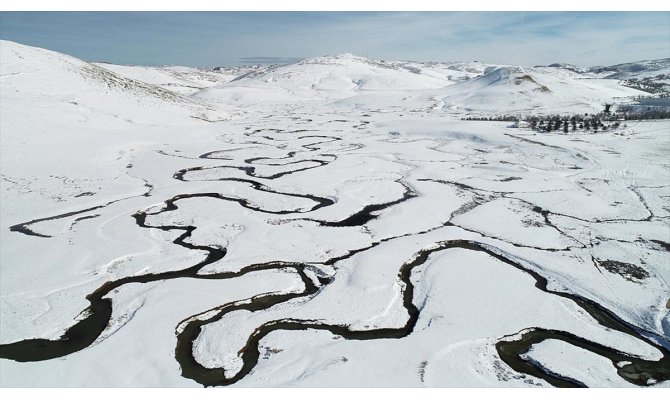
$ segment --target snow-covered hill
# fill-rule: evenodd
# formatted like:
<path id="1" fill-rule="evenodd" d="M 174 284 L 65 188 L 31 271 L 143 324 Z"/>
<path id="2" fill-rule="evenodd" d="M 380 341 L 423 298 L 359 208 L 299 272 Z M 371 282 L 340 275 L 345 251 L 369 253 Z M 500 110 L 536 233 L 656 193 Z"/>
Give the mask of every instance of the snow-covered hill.
<path id="1" fill-rule="evenodd" d="M 391 104 L 397 105 L 400 97 L 405 102 L 404 106 L 438 109 L 447 112 L 474 114 L 572 112 L 601 112 L 605 103 L 627 103 L 635 96 L 644 96 L 650 93 L 623 86 L 618 80 L 603 77 L 573 66 L 527 67 L 488 65 L 477 63 L 430 63 L 377 61 L 349 54 L 341 54 L 309 59 L 198 92 L 193 96 L 207 101 L 233 104 L 237 103 L 293 101 L 320 100 L 351 104 L 366 105 L 370 108 L 382 108 Z M 435 108 L 435 101 L 443 106 Z"/>
<path id="2" fill-rule="evenodd" d="M 68 104 L 74 114 L 80 111 L 99 113 L 113 118 L 137 121 L 145 120 L 155 122 L 155 113 L 160 114 L 167 118 L 174 116 L 196 115 L 214 109 L 201 102 L 140 80 L 128 78 L 102 67 L 66 55 L 43 49 L 21 45 L 8 41 L 0 41 L 2 85 L 3 100 L 11 108 L 18 102 L 31 102 L 41 105 L 53 104 L 58 107 Z M 32 110 L 33 117 L 48 116 L 48 113 L 36 113 Z M 20 107 L 13 112 L 29 111 L 31 107 Z"/>
<path id="3" fill-rule="evenodd" d="M 311 58 L 297 63 L 279 67 L 264 74 L 234 81 L 228 84 L 198 92 L 195 97 L 215 102 L 259 101 L 280 99 L 285 100 L 303 101 L 317 99 L 336 100 L 354 96 L 361 93 L 376 91 L 394 91 L 432 89 L 446 86 L 453 83 L 444 74 L 424 73 L 424 69 L 412 68 L 410 64 L 399 64 L 372 60 L 350 54 L 337 54 L 339 55 Z M 259 96 L 260 91 L 271 93 L 271 97 Z M 458 75 L 457 70 L 452 75 Z"/>
<path id="4" fill-rule="evenodd" d="M 190 67 L 170 66 L 149 67 L 145 66 L 127 65 L 118 65 L 107 63 L 94 63 L 94 64 L 124 77 L 154 85 L 170 91 L 186 95 L 190 95 L 200 90 L 227 83 L 241 76 L 249 75 L 266 70 L 267 66 L 231 67 L 195 68 Z"/>
<path id="5" fill-rule="evenodd" d="M 659 75 L 670 75 L 670 58 L 664 58 L 666 59 L 651 60 L 647 60 L 635 62 L 618 64 L 604 67 L 602 66 L 588 68 L 587 72 L 599 75 L 609 79 L 641 79 L 658 76 Z"/>
<path id="6" fill-rule="evenodd" d="M 491 68 L 478 78 L 452 86 L 443 92 L 444 107 L 450 110 L 455 110 L 493 114 L 500 113 L 549 113 L 553 112 L 568 113 L 601 112 L 605 103 L 623 102 L 630 101 L 631 97 L 648 94 L 637 90 L 621 86 L 617 80 L 589 78 L 577 72 L 561 69 L 545 67 L 508 67 Z"/>

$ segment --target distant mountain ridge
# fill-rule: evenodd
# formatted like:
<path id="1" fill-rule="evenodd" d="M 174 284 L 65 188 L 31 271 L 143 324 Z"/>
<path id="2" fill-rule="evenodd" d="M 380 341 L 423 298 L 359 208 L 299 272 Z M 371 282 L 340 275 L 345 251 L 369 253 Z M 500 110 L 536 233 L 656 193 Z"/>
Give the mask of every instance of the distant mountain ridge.
<path id="1" fill-rule="evenodd" d="M 561 63 L 556 63 L 548 65 L 547 67 L 558 68 L 570 70 L 575 72 L 595 74 L 607 79 L 619 79 L 642 78 L 658 75 L 666 75 L 670 74 L 670 58 L 662 58 L 664 59 L 644 60 L 607 66 L 596 66 L 584 68 L 569 64 Z"/>
<path id="2" fill-rule="evenodd" d="M 648 60 L 603 67 L 582 68 L 570 64 L 560 63 L 535 67 L 489 64 L 478 62 L 428 62 L 375 60 L 348 53 L 308 58 L 291 64 L 238 67 L 195 68 L 172 66 L 151 67 L 90 63 L 52 51 L 1 41 L 3 75 L 31 73 L 31 79 L 26 75 L 17 75 L 17 87 L 33 90 L 42 95 L 50 93 L 93 108 L 107 111 L 123 106 L 123 113 L 143 115 L 133 104 L 146 103 L 147 107 L 166 109 L 166 103 L 186 103 L 199 115 L 210 111 L 199 111 L 207 107 L 229 106 L 243 111 L 245 104 L 320 101 L 353 105 L 363 108 L 387 109 L 394 104 L 403 108 L 431 110 L 462 115 L 502 113 L 599 112 L 606 103 L 631 103 L 635 98 L 664 96 L 670 93 L 670 59 Z M 56 82 L 71 82 L 62 86 Z"/>

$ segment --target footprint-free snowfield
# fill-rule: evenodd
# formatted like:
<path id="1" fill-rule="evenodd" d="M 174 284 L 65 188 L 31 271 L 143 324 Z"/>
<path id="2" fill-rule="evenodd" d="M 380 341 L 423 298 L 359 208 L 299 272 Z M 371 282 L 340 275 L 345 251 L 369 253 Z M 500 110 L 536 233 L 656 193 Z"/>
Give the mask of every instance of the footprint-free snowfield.
<path id="1" fill-rule="evenodd" d="M 285 66 L 218 69 L 135 67 L 88 63 L 62 54 L 1 41 L 0 386 L 171 386 L 360 386 L 389 387 L 670 386 L 670 120 L 625 121 L 607 130 L 571 129 L 543 132 L 505 121 L 465 120 L 496 115 L 599 114 L 605 104 L 626 104 L 647 93 L 625 85 L 601 72 L 561 68 L 374 61 L 349 54 L 316 58 Z M 641 64 L 640 77 L 668 74 L 669 61 Z"/>

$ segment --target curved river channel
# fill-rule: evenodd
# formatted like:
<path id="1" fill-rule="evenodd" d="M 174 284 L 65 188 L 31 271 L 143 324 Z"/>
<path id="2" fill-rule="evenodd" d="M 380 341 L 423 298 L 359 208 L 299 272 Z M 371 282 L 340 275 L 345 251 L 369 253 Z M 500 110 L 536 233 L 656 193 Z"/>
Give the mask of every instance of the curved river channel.
<path id="1" fill-rule="evenodd" d="M 539 378 L 557 387 L 584 387 L 584 383 L 559 375 L 523 357 L 532 346 L 549 339 L 562 341 L 609 359 L 622 379 L 639 386 L 647 386 L 655 382 L 670 380 L 670 346 L 667 339 L 631 325 L 598 303 L 577 295 L 548 289 L 546 279 L 512 255 L 492 245 L 469 240 L 451 240 L 439 242 L 417 253 L 401 265 L 397 277 L 408 318 L 403 327 L 351 330 L 346 326 L 322 323 L 317 321 L 288 319 L 273 320 L 257 327 L 248 339 L 240 353 L 244 366 L 233 376 L 227 377 L 223 368 L 207 368 L 197 362 L 193 354 L 193 347 L 204 326 L 219 320 L 229 313 L 237 310 L 260 311 L 295 298 L 315 296 L 335 278 L 310 278 L 305 272 L 313 267 L 308 264 L 279 261 L 246 266 L 238 271 L 203 275 L 199 273 L 203 268 L 224 258 L 227 251 L 224 247 L 193 245 L 186 240 L 196 231 L 196 226 L 147 225 L 147 217 L 178 209 L 180 201 L 197 198 L 209 198 L 238 203 L 241 207 L 261 213 L 284 215 L 306 213 L 334 205 L 336 200 L 307 194 L 274 191 L 256 179 L 272 180 L 290 174 L 324 166 L 336 160 L 337 156 L 331 154 L 291 161 L 300 151 L 292 151 L 275 163 L 270 158 L 260 157 L 245 159 L 246 166 L 193 167 L 175 172 L 174 179 L 187 182 L 192 172 L 216 169 L 228 169 L 242 171 L 248 178 L 225 177 L 211 180 L 237 182 L 248 185 L 254 190 L 282 196 L 306 199 L 312 202 L 310 209 L 271 211 L 245 200 L 216 193 L 181 194 L 166 200 L 161 208 L 153 212 L 141 211 L 132 215 L 139 228 L 182 232 L 172 243 L 187 249 L 206 253 L 204 260 L 182 270 L 128 277 L 106 282 L 86 297 L 90 304 L 82 313 L 85 317 L 69 327 L 58 340 L 33 338 L 0 345 L 0 357 L 21 362 L 36 362 L 61 357 L 85 349 L 95 342 L 109 324 L 112 314 L 112 300 L 107 297 L 114 289 L 129 283 L 144 283 L 184 278 L 207 279 L 232 279 L 254 271 L 283 269 L 295 272 L 305 285 L 301 293 L 268 293 L 222 305 L 202 319 L 194 317 L 184 321 L 178 334 L 175 356 L 184 377 L 206 386 L 230 385 L 244 378 L 257 364 L 260 356 L 259 343 L 269 333 L 280 330 L 325 330 L 349 340 L 400 339 L 412 334 L 421 313 L 413 302 L 414 287 L 410 279 L 415 268 L 426 263 L 431 254 L 454 248 L 483 253 L 533 277 L 537 290 L 570 300 L 587 312 L 604 327 L 627 334 L 657 349 L 663 356 L 658 360 L 646 360 L 566 332 L 535 327 L 499 339 L 496 346 L 499 358 L 517 372 Z M 405 190 L 399 198 L 377 204 L 368 204 L 340 221 L 322 221 L 304 218 L 326 227 L 361 226 L 378 217 L 379 212 L 419 196 L 404 180 L 396 180 Z M 36 220 L 10 227 L 14 232 L 40 237 L 50 237 L 27 227 L 40 222 L 67 217 L 103 208 L 108 204 Z M 298 138 L 320 140 L 302 145 L 303 151 L 314 152 L 321 148 L 317 145 L 342 140 L 335 136 L 310 135 Z M 260 162 L 265 166 L 295 167 L 270 175 L 259 175 L 254 165 Z M 213 151 L 203 154 L 199 158 L 228 160 L 217 155 L 223 152 Z M 365 248 L 325 262 L 331 264 L 350 257 Z"/>

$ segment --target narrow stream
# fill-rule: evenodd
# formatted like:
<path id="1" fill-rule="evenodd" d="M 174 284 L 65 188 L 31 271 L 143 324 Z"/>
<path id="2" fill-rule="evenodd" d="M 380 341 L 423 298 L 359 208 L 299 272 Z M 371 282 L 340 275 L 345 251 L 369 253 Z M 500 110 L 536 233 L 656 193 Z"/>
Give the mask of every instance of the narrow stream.
<path id="1" fill-rule="evenodd" d="M 409 316 L 404 326 L 399 328 L 382 328 L 360 331 L 350 330 L 347 326 L 328 324 L 307 320 L 278 320 L 267 322 L 256 329 L 240 352 L 244 367 L 234 376 L 226 378 L 224 368 L 206 368 L 198 363 L 193 356 L 193 343 L 200 333 L 202 326 L 219 320 L 226 314 L 239 309 L 253 311 L 267 308 L 266 304 L 274 305 L 280 301 L 276 295 L 270 295 L 254 300 L 250 304 L 225 306 L 215 315 L 205 320 L 190 321 L 179 335 L 175 354 L 185 376 L 207 386 L 230 385 L 240 380 L 256 366 L 260 355 L 259 342 L 270 333 L 279 330 L 324 330 L 351 340 L 399 339 L 410 335 L 414 329 L 420 313 L 413 303 L 414 287 L 410 280 L 413 269 L 425 263 L 432 253 L 457 248 L 484 253 L 506 264 L 530 275 L 536 280 L 535 287 L 545 292 L 571 300 L 590 314 L 603 326 L 628 334 L 652 346 L 661 352 L 662 358 L 657 361 L 645 360 L 599 344 L 566 332 L 535 328 L 515 341 L 503 338 L 495 345 L 501 359 L 516 371 L 543 379 L 556 387 L 584 387 L 584 384 L 573 379 L 561 376 L 536 365 L 522 357 L 532 345 L 548 339 L 561 340 L 610 359 L 620 376 L 629 382 L 641 386 L 670 379 L 670 351 L 647 337 L 652 335 L 628 324 L 600 305 L 580 296 L 547 289 L 547 280 L 534 271 L 509 258 L 504 251 L 489 245 L 465 240 L 452 240 L 437 243 L 435 247 L 418 252 L 412 259 L 401 266 L 398 278 L 403 285 L 403 304 Z M 311 296 L 317 290 L 308 288 L 301 296 Z M 624 361 L 631 363 L 620 368 L 619 363 Z M 286 300 L 297 295 L 285 295 Z"/>

